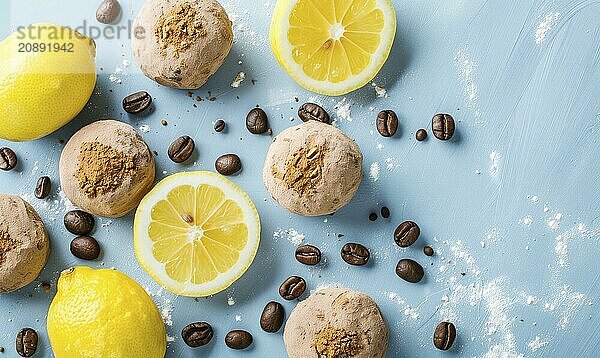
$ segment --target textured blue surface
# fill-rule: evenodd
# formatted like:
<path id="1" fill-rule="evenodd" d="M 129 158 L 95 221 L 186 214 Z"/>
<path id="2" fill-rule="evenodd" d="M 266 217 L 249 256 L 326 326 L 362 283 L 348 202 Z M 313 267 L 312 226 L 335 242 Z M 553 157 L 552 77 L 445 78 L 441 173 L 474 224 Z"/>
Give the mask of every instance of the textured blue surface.
<path id="1" fill-rule="evenodd" d="M 152 293 L 157 303 L 173 319 L 167 333 L 176 340 L 168 345 L 168 357 L 209 356 L 285 357 L 281 334 L 262 333 L 257 320 L 265 303 L 277 297 L 279 283 L 291 273 L 306 277 L 311 291 L 320 285 L 336 283 L 369 293 L 379 304 L 390 327 L 389 357 L 485 356 L 596 357 L 600 335 L 597 311 L 600 272 L 597 264 L 600 194 L 600 101 L 600 1 L 585 0 L 569 1 L 464 1 L 394 1 L 398 17 L 398 32 L 391 56 L 375 82 L 387 89 L 387 97 L 378 98 L 371 85 L 345 97 L 343 105 L 351 103 L 351 119 L 338 117 L 337 125 L 358 142 L 365 156 L 365 179 L 355 200 L 336 215 L 325 218 L 304 218 L 288 214 L 271 200 L 262 185 L 261 168 L 270 138 L 248 134 L 243 124 L 246 112 L 258 103 L 267 111 L 275 134 L 300 121 L 290 121 L 300 103 L 310 99 L 322 103 L 334 117 L 339 98 L 326 98 L 303 91 L 278 67 L 267 44 L 268 23 L 275 0 L 253 1 L 225 0 L 224 5 L 235 18 L 236 43 L 225 65 L 195 96 L 215 95 L 217 100 L 196 102 L 184 92 L 163 88 L 140 75 L 132 58 L 128 40 L 97 39 L 99 76 L 96 91 L 86 109 L 69 125 L 48 137 L 29 143 L 9 143 L 22 161 L 17 171 L 0 173 L 0 191 L 21 194 L 36 207 L 51 233 L 52 253 L 40 279 L 18 292 L 0 295 L 0 346 L 6 347 L 2 356 L 13 357 L 15 332 L 28 325 L 38 330 L 42 339 L 38 357 L 52 356 L 45 332 L 45 317 L 59 271 L 70 266 L 88 263 L 75 259 L 67 250 L 72 236 L 61 225 L 66 206 L 56 190 L 45 203 L 31 196 L 38 176 L 49 175 L 58 189 L 58 161 L 63 141 L 85 124 L 100 118 L 116 118 L 136 126 L 149 125 L 149 131 L 141 134 L 157 153 L 158 177 L 184 170 L 212 170 L 215 157 L 226 152 L 239 152 L 245 168 L 242 174 L 232 179 L 254 199 L 262 218 L 262 240 L 258 255 L 248 272 L 228 290 L 208 299 L 193 300 L 164 293 L 137 264 L 132 247 L 132 215 L 116 220 L 100 220 L 94 234 L 104 249 L 102 260 L 91 264 L 95 267 L 114 267 L 132 276 Z M 2 38 L 15 27 L 43 20 L 78 27 L 84 19 L 93 26 L 97 1 L 38 0 L 10 1 L 1 4 Z M 305 235 L 305 242 L 320 246 L 328 261 L 320 268 L 308 268 L 293 261 L 294 246 L 285 236 L 275 240 L 272 233 L 293 228 Z M 413 132 L 429 125 L 433 113 L 451 112 L 458 121 L 456 139 L 446 144 L 431 137 L 424 143 L 416 143 Z M 212 322 L 217 335 L 209 346 L 192 351 L 182 343 L 179 333 L 184 324 L 197 320 Z M 165 153 L 170 141 L 183 133 L 194 137 L 200 154 L 193 165 L 182 166 L 171 163 Z M 156 112 L 142 119 L 125 115 L 119 105 L 126 94 L 143 89 L 154 95 Z M 431 343 L 433 328 L 441 319 L 453 319 L 459 332 L 455 346 L 448 353 L 437 352 Z M 372 250 L 374 260 L 366 267 L 348 267 L 339 257 L 339 249 L 345 241 L 361 242 Z M 407 218 L 419 222 L 423 233 L 415 246 L 404 251 L 394 245 L 391 236 L 396 225 Z M 415 258 L 427 267 L 424 282 L 412 285 L 399 280 L 394 273 L 395 262 L 404 257 Z M 379 109 L 394 108 L 401 119 L 401 130 L 393 139 L 380 138 L 374 130 L 374 118 Z M 233 352 L 223 345 L 224 333 L 235 327 L 252 331 L 256 341 L 249 351 Z M 122 1 L 124 11 L 120 26 L 136 15 L 143 1 Z M 392 210 L 392 219 L 369 222 L 368 214 L 385 204 Z M 211 123 L 221 117 L 228 122 L 228 133 L 214 134 Z M 123 59 L 133 62 L 119 77 L 121 84 L 108 80 L 116 67 L 123 67 Z M 236 89 L 230 87 L 231 79 L 241 70 L 248 78 Z M 420 250 L 425 243 L 437 250 L 434 258 L 426 258 Z M 378 180 L 369 177 L 373 162 L 380 166 Z M 42 292 L 41 282 L 52 282 L 51 293 Z M 295 304 L 285 302 L 288 314 Z"/>

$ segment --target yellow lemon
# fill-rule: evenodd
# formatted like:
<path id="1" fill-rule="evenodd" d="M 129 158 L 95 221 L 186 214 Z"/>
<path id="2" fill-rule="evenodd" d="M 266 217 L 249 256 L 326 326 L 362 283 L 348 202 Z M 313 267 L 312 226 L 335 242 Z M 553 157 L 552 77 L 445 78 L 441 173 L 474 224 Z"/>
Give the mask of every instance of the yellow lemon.
<path id="1" fill-rule="evenodd" d="M 245 192 L 223 176 L 209 172 L 200 171 L 174 174 L 162 180 L 154 188 L 141 202 L 136 212 L 134 224 L 134 246 L 136 255 L 142 267 L 161 285 L 175 294 L 193 297 L 203 297 L 222 291 L 239 278 L 251 264 L 256 254 L 260 239 L 260 220 L 254 204 Z"/>
<path id="2" fill-rule="evenodd" d="M 278 0 L 273 15 L 270 31 L 270 43 L 276 58 L 288 74 L 304 88 L 325 95 L 342 95 L 362 87 L 374 78 L 388 58 L 396 31 L 396 18 L 394 8 L 390 0 Z"/>
<path id="3" fill-rule="evenodd" d="M 35 24 L 28 27 L 19 29 L 0 43 L 0 108 L 0 138 L 15 141 L 25 141 L 37 139 L 53 132 L 72 120 L 84 107 L 91 95 L 96 84 L 95 47 L 93 40 L 80 34 L 69 28 L 51 24 Z"/>
<path id="4" fill-rule="evenodd" d="M 159 311 L 145 290 L 135 281 L 117 270 L 107 269 L 94 270 L 88 267 L 75 267 L 62 272 L 57 285 L 57 293 L 50 306 L 47 318 L 48 335 L 54 354 L 57 358 L 86 358 L 93 357 L 116 358 L 163 358 L 166 351 L 166 330 Z"/>

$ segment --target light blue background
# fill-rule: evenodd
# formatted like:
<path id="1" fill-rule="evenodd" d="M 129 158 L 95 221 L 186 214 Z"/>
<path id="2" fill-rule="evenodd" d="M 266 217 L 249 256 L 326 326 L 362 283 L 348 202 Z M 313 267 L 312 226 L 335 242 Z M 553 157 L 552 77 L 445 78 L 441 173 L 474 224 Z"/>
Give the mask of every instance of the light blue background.
<path id="1" fill-rule="evenodd" d="M 379 304 L 390 327 L 389 357 L 493 356 L 564 357 L 596 357 L 600 335 L 597 311 L 599 283 L 598 255 L 600 188 L 600 1 L 584 0 L 529 1 L 513 0 L 394 1 L 398 19 L 397 37 L 388 62 L 374 81 L 387 89 L 387 97 L 378 99 L 371 85 L 344 97 L 351 106 L 351 121 L 339 117 L 336 125 L 357 141 L 364 154 L 365 178 L 354 201 L 334 216 L 325 218 L 304 218 L 289 214 L 275 204 L 262 186 L 261 169 L 270 138 L 248 134 L 243 123 L 246 112 L 258 104 L 266 110 L 275 134 L 300 121 L 294 118 L 299 104 L 309 100 L 321 102 L 334 118 L 338 99 L 316 96 L 299 88 L 276 63 L 267 44 L 268 24 L 275 0 L 247 1 L 225 0 L 224 5 L 236 19 L 234 47 L 224 66 L 195 96 L 215 95 L 217 100 L 196 102 L 184 92 L 160 87 L 140 74 L 132 58 L 128 40 L 97 40 L 99 76 L 96 90 L 85 110 L 66 127 L 45 138 L 30 143 L 5 143 L 17 152 L 21 163 L 16 171 L 0 173 L 0 191 L 25 195 L 39 211 L 51 234 L 52 252 L 40 279 L 18 292 L 0 295 L 0 345 L 5 347 L 4 357 L 15 357 L 14 336 L 24 326 L 34 327 L 40 334 L 40 348 L 35 357 L 52 357 L 45 331 L 45 317 L 59 271 L 73 265 L 91 264 L 74 258 L 68 249 L 72 236 L 61 225 L 66 208 L 56 189 L 46 203 L 31 196 L 38 176 L 50 175 L 57 190 L 60 143 L 85 124 L 100 118 L 116 118 L 136 126 L 149 125 L 149 132 L 141 134 L 156 152 L 158 179 L 181 170 L 213 170 L 214 159 L 225 152 L 236 152 L 242 157 L 244 172 L 232 180 L 248 191 L 261 213 L 263 229 L 259 252 L 249 271 L 229 289 L 208 299 L 178 298 L 163 292 L 153 297 L 162 308 L 173 304 L 172 323 L 166 330 L 176 340 L 168 345 L 168 357 L 212 356 L 285 357 L 282 334 L 262 333 L 257 320 L 265 303 L 273 299 L 283 301 L 276 292 L 282 280 L 293 273 L 306 277 L 310 289 L 334 282 L 369 293 Z M 94 18 L 97 1 L 11 1 L 1 4 L 2 38 L 14 27 L 43 20 L 78 27 L 84 18 L 88 24 L 98 26 Z M 103 247 L 103 259 L 90 265 L 96 267 L 114 267 L 130 275 L 154 294 L 159 288 L 137 264 L 132 247 L 132 215 L 116 220 L 99 220 L 94 235 Z M 272 238 L 276 230 L 294 228 L 305 235 L 305 242 L 320 246 L 328 263 L 316 269 L 303 266 L 293 260 L 294 245 L 285 238 Z M 435 112 L 451 112 L 458 121 L 455 141 L 445 143 L 431 138 L 420 144 L 413 139 L 416 129 L 428 126 Z M 184 324 L 199 320 L 211 322 L 217 333 L 209 346 L 194 350 L 184 346 L 179 333 Z M 171 140 L 186 133 L 196 140 L 199 155 L 193 165 L 176 165 L 167 160 L 166 149 Z M 143 89 L 154 95 L 156 112 L 146 118 L 124 115 L 120 104 L 124 95 Z M 437 352 L 431 343 L 433 328 L 442 318 L 452 318 L 458 329 L 457 343 L 448 353 Z M 348 267 L 339 257 L 339 249 L 345 241 L 361 242 L 372 250 L 374 260 L 366 267 Z M 407 218 L 417 221 L 423 232 L 415 247 L 401 251 L 390 238 L 396 225 Z M 427 268 L 423 284 L 409 284 L 394 276 L 395 263 L 403 257 L 415 258 Z M 401 119 L 400 132 L 388 140 L 372 132 L 377 111 L 392 107 Z M 249 329 L 256 338 L 251 350 L 232 352 L 223 344 L 224 333 L 233 328 Z M 124 11 L 119 26 L 134 18 L 143 1 L 122 1 Z M 392 210 L 392 219 L 368 222 L 368 214 L 385 204 Z M 111 83 L 109 77 L 124 59 L 133 62 L 120 76 L 122 84 Z M 223 117 L 228 123 L 228 133 L 214 134 L 212 122 Z M 231 79 L 241 70 L 248 76 L 239 89 L 230 88 Z M 430 259 L 420 252 L 423 244 L 431 244 L 438 254 Z M 370 167 L 376 161 L 381 168 L 377 182 L 369 177 Z M 528 345 L 537 335 L 546 345 L 534 351 Z M 558 13 L 557 21 L 544 29 L 545 17 Z M 550 229 L 551 219 L 561 213 L 559 228 Z M 41 291 L 41 282 L 52 282 L 51 293 Z M 522 223 L 525 216 L 531 216 L 531 227 Z M 295 304 L 284 302 L 288 314 Z M 228 296 L 235 299 L 233 307 L 227 304 Z M 386 158 L 394 160 L 388 172 Z"/>

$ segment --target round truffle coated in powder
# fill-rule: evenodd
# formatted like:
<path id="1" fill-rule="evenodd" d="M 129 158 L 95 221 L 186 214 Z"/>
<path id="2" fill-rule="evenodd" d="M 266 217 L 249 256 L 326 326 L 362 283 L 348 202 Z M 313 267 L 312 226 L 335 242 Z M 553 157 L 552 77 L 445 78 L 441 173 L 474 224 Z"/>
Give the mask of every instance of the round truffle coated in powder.
<path id="1" fill-rule="evenodd" d="M 388 332 L 386 323 L 376 303 L 366 294 L 343 288 L 326 288 L 313 293 L 309 298 L 299 303 L 292 312 L 285 326 L 284 335 L 284 342 L 289 358 L 353 357 L 360 358 L 380 358 L 385 357 L 388 341 Z"/>
<path id="2" fill-rule="evenodd" d="M 144 196 L 152 187 L 155 175 L 155 165 L 153 157 L 143 139 L 132 126 L 115 120 L 101 120 L 93 123 L 83 128 L 74 134 L 63 149 L 60 160 L 60 176 L 61 186 L 65 194 L 71 202 L 82 209 L 95 215 L 107 217 L 121 217 L 136 207 Z"/>
<path id="3" fill-rule="evenodd" d="M 48 235 L 42 220 L 30 204 L 21 198 L 17 196 L 0 193 L 0 293 L 14 291 L 27 285 L 37 278 L 46 263 L 50 247 Z"/>
<path id="4" fill-rule="evenodd" d="M 330 125 L 315 121 L 309 121 L 300 125 L 286 129 L 275 138 L 269 149 L 265 162 L 263 173 L 264 184 L 271 195 L 279 204 L 294 213 L 306 216 L 315 216 L 332 214 L 350 202 L 358 189 L 362 179 L 362 155 L 357 144 L 338 129 Z"/>
<path id="5" fill-rule="evenodd" d="M 145 30 L 143 34 L 132 34 L 132 52 L 142 71 L 146 76 L 163 85 L 170 87 L 184 89 L 196 89 L 203 85 L 217 70 L 223 63 L 232 48 L 233 40 L 232 24 L 222 6 L 215 0 L 150 0 L 145 3 L 135 21 L 133 31 Z"/>

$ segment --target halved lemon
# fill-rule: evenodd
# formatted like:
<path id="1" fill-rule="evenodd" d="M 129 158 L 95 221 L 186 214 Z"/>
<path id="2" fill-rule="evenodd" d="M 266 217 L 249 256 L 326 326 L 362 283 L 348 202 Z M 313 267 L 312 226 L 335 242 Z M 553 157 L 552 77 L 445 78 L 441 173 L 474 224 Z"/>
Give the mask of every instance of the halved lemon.
<path id="1" fill-rule="evenodd" d="M 374 78 L 388 58 L 396 32 L 396 17 L 394 8 L 390 0 L 278 0 L 273 15 L 270 31 L 270 40 L 272 49 L 276 58 L 288 74 L 304 88 L 325 95 L 342 95 L 362 87 Z"/>
<path id="2" fill-rule="evenodd" d="M 254 204 L 245 192 L 223 176 L 209 172 L 200 171 L 174 174 L 162 180 L 142 200 L 136 212 L 134 223 L 134 247 L 137 258 L 141 265 L 157 283 L 176 294 L 193 297 L 202 297 L 217 293 L 228 287 L 244 273 L 252 262 L 256 254 L 260 239 L 260 220 Z"/>

